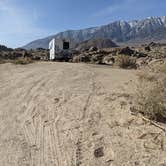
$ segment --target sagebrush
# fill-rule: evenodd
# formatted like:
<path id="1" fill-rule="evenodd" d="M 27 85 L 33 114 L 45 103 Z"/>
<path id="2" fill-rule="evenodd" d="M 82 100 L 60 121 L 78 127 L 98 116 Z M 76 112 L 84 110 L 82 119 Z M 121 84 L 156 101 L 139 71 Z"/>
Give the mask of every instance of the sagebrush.
<path id="1" fill-rule="evenodd" d="M 166 63 L 163 64 L 159 66 L 156 66 L 153 71 L 145 71 L 141 74 L 139 74 L 139 79 L 138 90 L 137 92 L 135 110 L 141 113 L 145 116 L 152 120 L 160 121 L 165 123 L 166 121 Z"/>
<path id="2" fill-rule="evenodd" d="M 136 59 L 133 57 L 131 57 L 127 55 L 118 55 L 116 59 L 115 60 L 116 65 L 120 67 L 121 68 L 136 68 Z"/>
<path id="3" fill-rule="evenodd" d="M 28 64 L 33 63 L 33 60 L 31 58 L 27 57 L 21 57 L 17 59 L 13 61 L 11 61 L 15 64 L 25 65 Z"/>

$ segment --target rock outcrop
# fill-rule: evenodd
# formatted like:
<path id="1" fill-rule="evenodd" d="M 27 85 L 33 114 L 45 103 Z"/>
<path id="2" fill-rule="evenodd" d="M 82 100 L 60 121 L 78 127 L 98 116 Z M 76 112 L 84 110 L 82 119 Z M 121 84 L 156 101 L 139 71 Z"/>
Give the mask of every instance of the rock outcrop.
<path id="1" fill-rule="evenodd" d="M 88 40 L 78 44 L 76 48 L 78 50 L 86 50 L 93 51 L 97 51 L 97 49 L 108 48 L 117 47 L 117 44 L 116 44 L 112 41 L 109 39 L 100 38 L 98 39 L 94 39 Z"/>

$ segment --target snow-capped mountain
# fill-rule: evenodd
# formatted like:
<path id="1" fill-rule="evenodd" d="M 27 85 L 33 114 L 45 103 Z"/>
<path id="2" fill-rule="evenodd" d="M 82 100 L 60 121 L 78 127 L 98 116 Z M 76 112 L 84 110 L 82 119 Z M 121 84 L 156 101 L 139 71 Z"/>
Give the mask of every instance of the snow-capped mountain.
<path id="1" fill-rule="evenodd" d="M 29 49 L 40 48 L 38 47 L 44 48 L 48 48 L 48 44 L 50 40 L 54 37 L 55 38 L 67 38 L 74 41 L 74 42 L 78 44 L 80 42 L 91 39 L 104 38 L 110 39 L 115 42 L 118 43 L 143 43 L 145 42 L 166 40 L 166 16 L 161 16 L 163 17 L 149 17 L 145 19 L 141 20 L 125 21 L 117 21 L 103 26 L 90 28 L 79 30 L 70 30 L 63 32 L 61 32 L 55 35 L 50 36 L 46 38 L 40 39 L 32 42 L 23 47 Z"/>

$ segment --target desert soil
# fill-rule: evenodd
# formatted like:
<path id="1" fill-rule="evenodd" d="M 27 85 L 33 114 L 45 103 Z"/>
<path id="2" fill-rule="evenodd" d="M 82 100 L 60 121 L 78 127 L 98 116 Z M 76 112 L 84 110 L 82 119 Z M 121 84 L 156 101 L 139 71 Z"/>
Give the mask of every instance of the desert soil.
<path id="1" fill-rule="evenodd" d="M 132 100 L 136 90 L 137 82 L 136 70 L 130 70 L 114 69 L 110 67 L 82 64 L 43 62 L 23 66 L 19 65 L 5 64 L 0 64 L 0 166 L 166 166 L 166 140 L 165 133 L 158 128 L 146 122 L 139 116 L 132 115 L 130 109 L 132 105 Z"/>

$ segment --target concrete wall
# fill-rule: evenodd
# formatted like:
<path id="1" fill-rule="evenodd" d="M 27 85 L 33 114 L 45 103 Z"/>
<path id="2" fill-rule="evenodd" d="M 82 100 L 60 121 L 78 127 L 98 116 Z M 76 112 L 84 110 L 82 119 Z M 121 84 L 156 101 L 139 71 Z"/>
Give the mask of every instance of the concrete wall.
<path id="1" fill-rule="evenodd" d="M 50 54 L 49 60 L 50 59 L 51 60 L 55 59 L 55 39 L 52 39 L 49 44 Z"/>
<path id="2" fill-rule="evenodd" d="M 58 52 L 65 50 L 63 48 L 64 44 L 63 46 L 64 42 L 69 42 L 69 50 L 70 48 L 70 41 L 65 39 L 52 39 L 49 44 L 50 54 L 50 60 L 53 60 L 57 57 L 55 56 L 60 57 L 58 56 Z M 56 54 L 57 52 L 57 56 Z"/>

